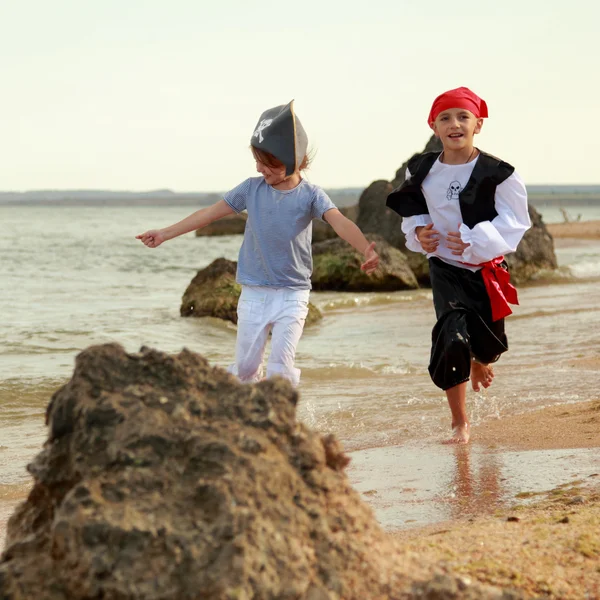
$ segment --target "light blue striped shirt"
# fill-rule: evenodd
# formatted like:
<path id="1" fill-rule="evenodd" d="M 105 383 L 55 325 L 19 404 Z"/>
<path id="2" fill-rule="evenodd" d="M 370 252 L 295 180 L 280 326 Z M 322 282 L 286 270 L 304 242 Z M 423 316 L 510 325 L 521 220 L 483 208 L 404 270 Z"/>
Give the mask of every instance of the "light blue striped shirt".
<path id="1" fill-rule="evenodd" d="M 224 200 L 237 213 L 247 210 L 248 216 L 237 268 L 237 280 L 239 284 L 274 287 L 286 287 L 296 289 L 311 289 L 312 259 L 312 218 L 322 219 L 325 212 L 336 207 L 327 194 L 320 188 L 303 179 L 298 186 L 291 190 L 278 190 L 267 184 L 263 177 L 254 177 L 246 180 L 224 195 Z"/>

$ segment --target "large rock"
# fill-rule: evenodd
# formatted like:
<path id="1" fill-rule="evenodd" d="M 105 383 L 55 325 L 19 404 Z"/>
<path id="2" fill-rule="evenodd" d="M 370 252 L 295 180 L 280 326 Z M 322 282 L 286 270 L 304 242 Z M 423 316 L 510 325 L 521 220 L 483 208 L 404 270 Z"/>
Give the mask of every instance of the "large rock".
<path id="1" fill-rule="evenodd" d="M 358 599 L 385 597 L 402 582 L 395 574 L 394 545 L 379 527 L 370 510 L 351 487 L 343 470 L 348 460 L 333 436 L 322 437 L 296 420 L 297 392 L 281 378 L 252 386 L 239 384 L 221 369 L 211 368 L 203 357 L 185 350 L 174 357 L 149 349 L 131 355 L 115 344 L 89 348 L 78 356 L 73 379 L 54 395 L 46 413 L 50 433 L 44 449 L 28 468 L 36 481 L 27 501 L 18 508 L 8 523 L 7 546 L 0 564 L 0 596 L 3 600 L 164 599 Z"/>
<path id="2" fill-rule="evenodd" d="M 313 244 L 329 239 L 333 239 L 338 237 L 332 227 L 325 221 L 318 219 L 314 219 L 312 222 L 313 226 L 312 239 Z M 355 223 L 358 216 L 358 205 L 353 205 L 351 206 L 343 207 L 339 208 L 340 212 L 349 219 Z"/>
<path id="3" fill-rule="evenodd" d="M 241 293 L 241 286 L 235 281 L 236 275 L 237 263 L 223 258 L 219 258 L 197 273 L 185 290 L 180 308 L 180 315 L 186 317 L 193 316 L 198 317 L 211 316 L 237 323 L 237 306 L 239 297 Z"/>
<path id="4" fill-rule="evenodd" d="M 512 282 L 519 284 L 534 279 L 545 271 L 555 270 L 558 266 L 554 248 L 554 241 L 540 215 L 534 207 L 530 205 L 529 210 L 532 226 L 525 235 L 518 247 L 516 252 L 505 256 L 510 268 Z"/>
<path id="5" fill-rule="evenodd" d="M 397 559 L 397 544 L 380 529 L 370 510 L 351 487 L 343 470 L 349 460 L 334 437 L 319 435 L 296 420 L 297 393 L 286 380 L 277 378 L 254 385 L 242 385 L 220 368 L 211 368 L 204 358 L 186 350 L 175 356 L 148 349 L 129 355 L 117 344 L 92 347 L 78 355 L 73 378 L 54 394 L 47 410 L 48 438 L 43 450 L 28 467 L 35 481 L 27 500 L 17 508 L 8 523 L 6 549 L 0 557 L 0 599 L 5 600 L 276 600 L 373 600 L 517 598 L 445 575 L 426 581 L 418 581 L 418 556 L 409 565 Z"/>
<path id="6" fill-rule="evenodd" d="M 247 213 L 243 212 L 238 214 L 230 215 L 213 222 L 195 232 L 196 236 L 214 236 L 237 235 L 244 233 L 247 219 Z"/>
<path id="7" fill-rule="evenodd" d="M 391 182 L 392 188 L 395 188 L 402 184 L 405 180 L 406 170 L 411 159 L 419 154 L 429 152 L 440 152 L 443 150 L 443 146 L 440 140 L 435 135 L 431 135 L 425 146 L 421 152 L 413 154 L 410 158 L 406 160 L 396 172 L 394 179 Z"/>
<path id="8" fill-rule="evenodd" d="M 241 293 L 241 287 L 236 281 L 237 262 L 231 261 L 224 258 L 218 258 L 205 268 L 199 271 L 190 283 L 184 293 L 180 309 L 181 316 L 187 317 L 191 316 L 198 317 L 210 316 L 230 321 L 237 325 L 237 308 L 239 297 Z M 309 326 L 322 319 L 322 315 L 318 308 L 309 302 L 309 310 L 305 325 Z"/>
<path id="9" fill-rule="evenodd" d="M 376 242 L 376 250 L 380 257 L 380 264 L 377 270 L 370 276 L 360 270 L 360 266 L 365 259 L 363 255 L 358 252 L 346 242 L 340 238 L 329 240 L 313 245 L 313 267 L 312 282 L 314 290 L 355 291 L 388 291 L 419 288 L 418 283 L 409 265 L 407 257 L 401 252 L 387 243 L 380 235 L 370 235 L 368 240 Z"/>
<path id="10" fill-rule="evenodd" d="M 386 180 L 377 180 L 370 184 L 362 193 L 359 199 L 359 213 L 356 223 L 365 235 L 374 233 L 380 235 L 390 244 L 399 249 L 405 249 L 405 237 L 401 229 L 401 217 L 386 206 L 386 199 L 393 188 L 390 182 Z"/>
<path id="11" fill-rule="evenodd" d="M 388 193 L 404 182 L 408 159 L 397 171 L 393 181 L 377 180 L 364 190 L 359 200 L 359 213 L 356 223 L 364 233 L 377 233 L 393 246 L 405 251 L 407 255 L 413 255 L 409 260 L 419 284 L 429 285 L 428 265 L 424 256 L 405 250 L 405 237 L 401 230 L 401 218 L 385 205 Z M 525 235 L 518 248 L 516 253 L 507 255 L 507 260 L 511 268 L 511 275 L 515 283 L 523 283 L 535 278 L 545 271 L 558 268 L 552 237 L 549 233 L 540 214 L 530 205 L 529 211 L 533 226 Z M 441 151 L 442 147 L 438 138 L 432 135 L 422 152 Z"/>
<path id="12" fill-rule="evenodd" d="M 409 163 L 408 159 L 397 171 L 394 178 L 391 182 L 386 180 L 378 180 L 370 184 L 362 193 L 359 200 L 359 213 L 355 224 L 365 233 L 375 233 L 380 235 L 393 246 L 401 250 L 405 250 L 405 237 L 401 230 L 401 217 L 394 211 L 386 207 L 386 200 L 389 193 L 404 182 L 406 168 Z M 432 135 L 422 152 L 441 151 L 442 147 L 438 138 Z"/>

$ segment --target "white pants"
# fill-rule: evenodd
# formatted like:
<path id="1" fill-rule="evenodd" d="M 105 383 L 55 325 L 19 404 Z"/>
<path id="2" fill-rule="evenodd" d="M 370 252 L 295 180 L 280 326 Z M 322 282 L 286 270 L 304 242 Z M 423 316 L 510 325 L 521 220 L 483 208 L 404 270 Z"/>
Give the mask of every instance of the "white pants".
<path id="1" fill-rule="evenodd" d="M 260 286 L 243 286 L 237 309 L 238 323 L 235 358 L 235 363 L 228 368 L 229 372 L 237 376 L 241 382 L 256 382 L 262 378 L 262 366 L 265 349 L 269 334 L 272 330 L 271 352 L 267 364 L 267 377 L 278 375 L 289 379 L 293 385 L 298 385 L 300 378 L 300 370 L 294 367 L 296 348 L 301 336 L 308 311 L 309 290 L 296 290 L 289 288 L 271 288 Z"/>

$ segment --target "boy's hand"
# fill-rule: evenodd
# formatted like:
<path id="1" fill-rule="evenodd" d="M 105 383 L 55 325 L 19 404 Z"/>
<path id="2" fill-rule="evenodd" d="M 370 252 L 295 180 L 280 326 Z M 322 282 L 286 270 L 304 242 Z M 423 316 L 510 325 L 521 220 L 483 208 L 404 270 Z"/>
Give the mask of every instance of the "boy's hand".
<path id="1" fill-rule="evenodd" d="M 379 255 L 374 251 L 375 246 L 375 242 L 371 242 L 364 251 L 365 261 L 361 266 L 361 270 L 370 275 L 375 271 L 378 266 L 379 262 Z"/>
<path id="2" fill-rule="evenodd" d="M 440 236 L 438 231 L 433 228 L 433 222 L 425 226 L 416 227 L 416 236 L 422 247 L 427 253 L 431 253 L 435 252 L 439 245 Z"/>
<path id="3" fill-rule="evenodd" d="M 156 248 L 166 240 L 165 234 L 160 230 L 149 230 L 142 234 L 136 236 L 136 239 L 140 239 L 145 245 L 151 248 Z"/>
<path id="4" fill-rule="evenodd" d="M 460 232 L 456 231 L 457 232 L 449 232 L 446 238 L 447 246 L 452 252 L 453 254 L 461 257 L 465 249 L 471 245 L 470 243 L 463 243 Z"/>

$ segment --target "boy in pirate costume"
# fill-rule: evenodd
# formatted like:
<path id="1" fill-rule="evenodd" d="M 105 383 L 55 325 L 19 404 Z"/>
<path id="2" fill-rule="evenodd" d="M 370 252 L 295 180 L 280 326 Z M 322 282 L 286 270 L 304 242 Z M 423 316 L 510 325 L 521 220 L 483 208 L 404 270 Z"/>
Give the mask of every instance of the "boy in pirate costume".
<path id="1" fill-rule="evenodd" d="M 434 383 L 446 393 L 452 416 L 453 434 L 448 443 L 469 443 L 470 429 L 466 406 L 466 391 L 469 378 L 475 391 L 489 387 L 494 376 L 492 365 L 508 347 L 503 318 L 511 313 L 508 303 L 517 304 L 516 290 L 510 283 L 504 255 L 515 250 L 530 225 L 525 184 L 510 164 L 474 148 L 474 135 L 481 131 L 483 121 L 488 115 L 486 103 L 469 89 L 462 87 L 445 92 L 434 100 L 427 122 L 442 143 L 444 151 L 418 155 L 409 161 L 405 182 L 388 196 L 387 205 L 403 217 L 402 226 L 408 250 L 425 253 L 429 259 L 430 275 L 437 321 L 433 329 L 429 372 Z"/>
<path id="2" fill-rule="evenodd" d="M 259 177 L 249 178 L 227 193 L 215 204 L 194 213 L 180 222 L 160 230 L 150 230 L 137 236 L 147 247 L 155 248 L 165 241 L 203 227 L 220 218 L 247 210 L 248 216 L 237 268 L 237 281 L 243 286 L 238 305 L 238 326 L 235 359 L 229 370 L 243 382 L 255 382 L 262 378 L 262 363 L 268 336 L 272 330 L 272 341 L 266 376 L 278 375 L 288 379 L 295 385 L 299 384 L 300 372 L 294 365 L 297 345 L 301 336 L 307 314 L 312 270 L 312 218 L 327 220 L 337 234 L 366 256 L 361 268 L 369 275 L 376 269 L 379 260 L 374 243 L 369 243 L 356 225 L 340 213 L 324 190 L 302 178 L 301 173 L 308 165 L 306 134 L 290 103 L 264 111 L 251 135 L 251 147 Z"/>

